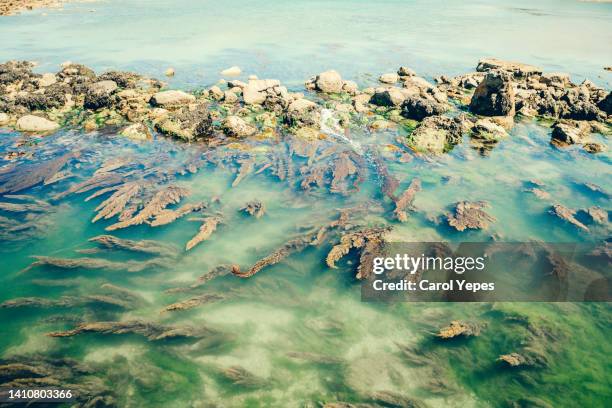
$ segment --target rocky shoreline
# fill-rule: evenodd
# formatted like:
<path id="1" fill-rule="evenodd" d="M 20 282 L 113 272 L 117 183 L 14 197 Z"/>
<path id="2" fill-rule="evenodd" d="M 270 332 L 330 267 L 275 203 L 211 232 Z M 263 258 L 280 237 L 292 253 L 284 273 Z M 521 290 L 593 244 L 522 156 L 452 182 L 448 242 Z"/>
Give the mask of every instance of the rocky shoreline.
<path id="1" fill-rule="evenodd" d="M 227 144 L 238 139 L 280 137 L 285 134 L 293 134 L 305 140 L 316 136 L 323 126 L 342 135 L 356 126 L 374 131 L 402 127 L 411 131 L 401 143 L 417 153 L 440 154 L 449 151 L 467 135 L 473 144 L 488 150 L 506 136 L 518 118 L 535 118 L 552 121 L 551 143 L 561 146 L 577 143 L 590 153 L 602 152 L 607 147 L 591 139 L 591 134 L 598 133 L 607 136 L 611 133 L 612 94 L 587 80 L 580 84 L 572 83 L 567 73 L 546 73 L 534 66 L 488 58 L 479 61 L 476 71 L 451 78 L 440 76 L 432 84 L 407 67 L 400 67 L 397 72 L 379 76 L 379 86 L 360 89 L 355 82 L 343 79 L 338 72 L 331 70 L 318 74 L 305 83 L 306 93 L 291 92 L 277 80 L 249 77 L 248 83 L 235 79 L 219 81 L 217 85 L 192 92 L 165 89 L 163 82 L 129 72 L 110 71 L 99 75 L 84 65 L 66 62 L 57 73 L 33 73 L 34 64 L 24 61 L 10 61 L 0 65 L 0 126 L 8 126 L 24 132 L 49 133 L 63 127 L 82 128 L 87 132 L 111 125 L 120 128 L 120 133 L 133 139 L 149 139 L 154 132 L 190 142 L 201 141 L 211 145 Z"/>
<path id="2" fill-rule="evenodd" d="M 0 16 L 6 16 L 18 14 L 20 11 L 27 10 L 31 10 L 37 8 L 55 8 L 60 7 L 70 0 L 9 0 L 3 1 L 0 5 Z"/>

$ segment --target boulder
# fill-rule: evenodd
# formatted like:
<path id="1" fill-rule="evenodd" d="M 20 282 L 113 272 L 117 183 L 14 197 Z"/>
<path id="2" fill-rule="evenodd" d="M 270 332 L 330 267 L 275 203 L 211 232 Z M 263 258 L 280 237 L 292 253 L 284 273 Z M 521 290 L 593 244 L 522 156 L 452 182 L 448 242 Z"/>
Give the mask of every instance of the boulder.
<path id="1" fill-rule="evenodd" d="M 445 112 L 449 109 L 448 105 L 440 103 L 430 98 L 414 95 L 409 95 L 403 102 L 401 106 L 402 110 L 401 115 L 407 118 L 417 120 L 422 120 L 427 117 L 441 114 Z"/>
<path id="2" fill-rule="evenodd" d="M 210 97 L 216 100 L 220 100 L 224 97 L 224 93 L 221 89 L 220 87 L 215 85 L 210 88 L 208 92 Z"/>
<path id="3" fill-rule="evenodd" d="M 2 126 L 8 124 L 10 120 L 10 118 L 7 113 L 1 112 L 0 113 L 0 126 Z"/>
<path id="4" fill-rule="evenodd" d="M 241 69 L 237 66 L 232 66 L 232 67 L 222 70 L 220 74 L 223 76 L 238 76 L 242 73 Z"/>
<path id="5" fill-rule="evenodd" d="M 358 85 L 353 81 L 344 81 L 343 84 L 342 90 L 345 92 L 349 93 L 351 95 L 356 95 L 358 92 Z"/>
<path id="6" fill-rule="evenodd" d="M 371 96 L 370 103 L 379 106 L 387 106 L 385 107 L 399 106 L 403 103 L 406 98 L 406 96 L 400 89 L 396 88 L 378 88 L 372 97 Z"/>
<path id="7" fill-rule="evenodd" d="M 526 78 L 532 76 L 538 76 L 542 74 L 542 69 L 531 65 L 509 61 L 505 61 L 494 58 L 484 58 L 479 61 L 476 70 L 479 72 L 502 71 L 508 73 L 517 78 Z"/>
<path id="8" fill-rule="evenodd" d="M 338 93 L 342 92 L 343 81 L 339 73 L 333 70 L 329 70 L 321 73 L 313 79 L 310 83 L 314 84 L 314 88 L 319 91 L 325 93 Z"/>
<path id="9" fill-rule="evenodd" d="M 506 130 L 501 126 L 486 118 L 477 120 L 473 128 L 472 137 L 478 139 L 485 141 L 498 141 L 508 136 Z"/>
<path id="10" fill-rule="evenodd" d="M 249 79 L 247 86 L 253 90 L 259 92 L 266 91 L 273 88 L 280 86 L 280 81 L 275 79 Z"/>
<path id="11" fill-rule="evenodd" d="M 49 132 L 57 129 L 61 126 L 57 123 L 42 117 L 31 115 L 25 115 L 18 119 L 16 126 L 17 130 L 28 132 Z"/>
<path id="12" fill-rule="evenodd" d="M 166 69 L 164 73 L 165 76 L 170 77 L 174 76 L 175 74 L 175 69 L 171 67 L 167 69 Z"/>
<path id="13" fill-rule="evenodd" d="M 387 73 L 385 74 L 384 74 L 379 77 L 379 81 L 382 83 L 389 84 L 394 84 L 398 82 L 399 78 L 398 74 L 394 73 Z"/>
<path id="14" fill-rule="evenodd" d="M 463 133 L 463 126 L 460 118 L 450 118 L 442 116 L 431 116 L 424 119 L 421 123 L 411 134 L 408 139 L 408 145 L 416 150 L 438 154 L 443 153 L 450 146 L 460 143 Z"/>
<path id="15" fill-rule="evenodd" d="M 243 99 L 245 104 L 250 105 L 257 104 L 261 104 L 265 102 L 267 96 L 265 92 L 257 91 L 257 87 L 248 85 L 243 89 Z"/>
<path id="16" fill-rule="evenodd" d="M 165 107 L 188 104 L 196 101 L 195 96 L 186 93 L 182 91 L 174 90 L 164 91 L 155 93 L 151 98 L 150 103 L 154 106 Z"/>
<path id="17" fill-rule="evenodd" d="M 238 97 L 234 92 L 230 91 L 225 91 L 224 94 L 223 99 L 224 103 L 231 104 L 238 102 Z"/>
<path id="18" fill-rule="evenodd" d="M 399 68 L 397 74 L 401 77 L 407 77 L 416 76 L 416 72 L 408 67 L 403 66 Z"/>
<path id="19" fill-rule="evenodd" d="M 301 98 L 303 99 L 297 99 L 290 103 L 287 109 L 286 119 L 289 124 L 295 126 L 318 126 L 320 123 L 320 115 L 317 104 L 309 100 Z"/>
<path id="20" fill-rule="evenodd" d="M 229 116 L 222 122 L 222 128 L 225 133 L 229 136 L 233 137 L 242 138 L 253 135 L 257 130 L 255 127 L 247 123 L 241 118 L 237 116 Z"/>
<path id="21" fill-rule="evenodd" d="M 152 138 L 148 128 L 143 124 L 139 123 L 135 123 L 123 129 L 120 133 L 121 135 L 133 140 L 146 140 Z"/>
<path id="22" fill-rule="evenodd" d="M 612 92 L 609 92 L 605 98 L 601 100 L 598 104 L 599 109 L 600 109 L 608 115 L 612 115 Z"/>
<path id="23" fill-rule="evenodd" d="M 87 109 L 98 110 L 98 109 L 110 107 L 118 102 L 119 98 L 112 93 L 118 88 L 118 84 L 111 80 L 104 80 L 92 84 L 86 92 L 84 100 L 84 107 Z"/>
<path id="24" fill-rule="evenodd" d="M 515 112 L 515 93 L 508 75 L 500 72 L 491 72 L 486 75 L 475 91 L 469 106 L 471 112 L 485 116 L 514 116 Z"/>
<path id="25" fill-rule="evenodd" d="M 563 88 L 571 84 L 570 78 L 569 74 L 565 73 L 543 73 L 540 78 L 540 82 L 548 86 L 559 88 Z"/>
<path id="26" fill-rule="evenodd" d="M 562 122 L 556 122 L 552 128 L 551 141 L 560 142 L 564 144 L 578 144 L 583 143 L 588 139 L 590 131 L 590 125 L 587 123 L 579 121 L 564 121 Z"/>

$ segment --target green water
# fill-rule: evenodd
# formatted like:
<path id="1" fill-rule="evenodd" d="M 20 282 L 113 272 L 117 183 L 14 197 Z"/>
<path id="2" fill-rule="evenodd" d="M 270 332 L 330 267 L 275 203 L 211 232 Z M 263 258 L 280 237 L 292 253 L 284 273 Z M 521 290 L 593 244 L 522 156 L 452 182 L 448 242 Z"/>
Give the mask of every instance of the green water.
<path id="1" fill-rule="evenodd" d="M 299 406 L 318 401 L 368 401 L 376 391 L 392 391 L 420 399 L 432 406 L 503 406 L 507 401 L 536 397 L 555 406 L 602 406 L 610 396 L 609 363 L 610 308 L 608 304 L 427 304 L 362 304 L 358 284 L 353 277 L 355 260 L 350 255 L 333 270 L 323 263 L 330 244 L 310 248 L 245 280 L 225 275 L 184 293 L 169 293 L 165 290 L 189 285 L 218 264 L 240 264 L 244 270 L 309 225 L 321 225 L 337 217 L 337 209 L 367 203 L 371 213 L 358 217 L 364 225 L 394 225 L 392 237 L 399 241 L 488 241 L 493 234 L 503 241 L 596 242 L 607 237 L 608 231 L 580 232 L 546 214 L 552 201 L 574 208 L 609 204 L 608 198 L 585 189 L 581 183 L 589 181 L 604 187 L 612 185 L 609 170 L 610 154 L 589 155 L 577 149 L 559 150 L 549 145 L 549 129 L 527 120 L 514 126 L 510 137 L 484 156 L 466 140 L 449 154 L 432 160 L 418 157 L 407 163 L 396 162 L 385 146 L 393 141 L 395 132 L 355 133 L 352 146 L 330 138 L 327 143 L 362 152 L 368 176 L 358 193 L 343 196 L 316 189 L 309 193 L 265 173 L 249 175 L 233 189 L 232 158 L 224 166 L 202 165 L 196 174 L 178 175 L 173 183 L 193 190 L 186 202 L 221 200 L 205 212 L 223 214 L 224 221 L 210 239 L 174 259 L 170 268 L 135 272 L 77 269 L 67 271 L 45 266 L 21 273 L 35 254 L 70 258 L 82 256 L 74 251 L 94 247 L 87 239 L 102 233 L 113 221 L 90 222 L 100 198 L 85 202 L 86 193 L 55 201 L 51 211 L 36 221 L 46 226 L 37 235 L 3 245 L 1 300 L 30 296 L 54 298 L 100 293 L 100 285 L 111 282 L 143 297 L 140 306 L 126 311 L 110 307 L 28 308 L 0 310 L 3 322 L 0 348 L 3 357 L 30 356 L 71 357 L 95 367 L 101 378 L 115 390 L 120 406 L 139 406 L 143 404 L 183 406 Z M 36 186 L 23 192 L 46 200 L 94 172 L 109 157 L 130 156 L 136 164 L 154 162 L 166 169 L 176 169 L 203 153 L 201 146 L 181 144 L 162 139 L 137 144 L 111 134 L 62 132 L 37 140 L 34 161 L 56 155 L 68 149 L 81 152 L 78 166 L 71 164 L 75 177 L 47 186 Z M 51 338 L 44 333 L 72 328 L 80 321 L 126 321 L 136 319 L 172 325 L 215 328 L 219 334 L 198 342 L 151 342 L 140 336 L 83 334 L 72 338 Z M 378 180 L 369 157 L 376 148 L 403 185 L 418 176 L 424 185 L 415 202 L 416 212 L 403 224 L 390 220 L 391 203 L 380 197 Z M 432 221 L 462 199 L 488 201 L 497 220 L 487 231 L 457 233 Z M 158 240 L 182 248 L 200 226 L 186 217 L 163 227 L 138 226 L 114 232 L 120 238 Z M 498 355 L 517 350 L 527 341 L 545 348 L 551 359 L 545 368 L 509 370 L 495 362 Z M 480 337 L 447 343 L 435 342 L 431 334 L 454 319 L 479 321 L 488 324 Z M 205 293 L 226 294 L 225 300 L 181 312 L 161 312 L 167 305 Z M 222 375 L 223 370 L 238 365 L 257 377 L 256 385 L 237 385 Z M 248 200 L 260 199 L 268 210 L 262 218 L 246 217 L 238 211 Z M 524 190 L 526 180 L 539 178 L 553 198 L 542 201 Z M 284 147 L 284 142 L 252 141 L 248 150 L 257 157 Z M 337 358 L 341 361 L 325 364 L 288 357 L 291 352 L 317 353 Z M 117 252 L 88 255 L 113 260 L 146 260 L 149 256 Z M 412 348 L 426 363 L 417 365 L 402 355 L 402 347 Z M 10 132 L 3 134 L 3 149 L 25 137 Z M 232 148 L 221 148 L 214 154 L 225 158 Z M 59 286 L 41 285 L 40 280 L 59 281 Z M 533 328 L 548 335 L 533 336 Z"/>

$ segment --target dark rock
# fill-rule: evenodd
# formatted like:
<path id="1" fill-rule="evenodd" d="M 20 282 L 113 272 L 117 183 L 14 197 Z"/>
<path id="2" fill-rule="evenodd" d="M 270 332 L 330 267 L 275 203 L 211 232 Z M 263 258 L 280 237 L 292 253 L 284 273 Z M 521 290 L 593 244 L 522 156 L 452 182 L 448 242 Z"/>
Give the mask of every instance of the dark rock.
<path id="1" fill-rule="evenodd" d="M 0 84 L 5 84 L 14 83 L 18 81 L 26 81 L 30 79 L 30 77 L 37 76 L 32 73 L 33 63 L 26 61 L 9 61 L 0 65 Z"/>
<path id="2" fill-rule="evenodd" d="M 109 71 L 99 76 L 98 79 L 100 81 L 105 81 L 109 80 L 114 82 L 121 88 L 134 88 L 136 83 L 140 77 L 139 75 L 130 72 L 118 71 Z"/>
<path id="3" fill-rule="evenodd" d="M 448 106 L 431 99 L 419 96 L 413 95 L 407 97 L 402 104 L 402 116 L 411 119 L 419 120 L 420 121 L 427 117 L 442 114 L 448 110 Z"/>
<path id="4" fill-rule="evenodd" d="M 104 108 L 109 108 L 119 103 L 121 99 L 114 93 L 117 89 L 117 85 L 114 81 L 108 80 L 97 82 L 89 87 L 84 100 L 84 107 L 87 109 L 96 110 Z"/>
<path id="5" fill-rule="evenodd" d="M 508 75 L 501 72 L 489 72 L 476 89 L 469 106 L 471 112 L 481 115 L 488 116 L 513 116 L 515 112 L 515 96 L 511 81 Z"/>
<path id="6" fill-rule="evenodd" d="M 589 136 L 590 127 L 588 123 L 572 121 L 566 121 L 562 122 L 556 122 L 553 126 L 551 136 L 552 140 L 566 144 L 579 144 L 584 142 Z"/>
<path id="7" fill-rule="evenodd" d="M 609 115 L 612 115 L 612 92 L 609 92 L 605 98 L 601 100 L 598 104 L 599 109 L 600 109 L 604 112 Z"/>
<path id="8" fill-rule="evenodd" d="M 408 145 L 418 151 L 424 151 L 434 153 L 442 153 L 450 146 L 455 145 L 461 142 L 463 134 L 463 127 L 461 118 L 450 118 L 442 116 L 431 116 L 424 119 L 422 123 L 412 132 L 408 139 Z"/>

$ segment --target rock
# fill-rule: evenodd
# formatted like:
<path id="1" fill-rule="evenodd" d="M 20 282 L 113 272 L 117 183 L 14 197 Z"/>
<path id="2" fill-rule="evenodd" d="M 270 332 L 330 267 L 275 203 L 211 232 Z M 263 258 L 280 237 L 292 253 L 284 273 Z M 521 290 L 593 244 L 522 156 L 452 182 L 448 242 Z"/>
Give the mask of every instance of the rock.
<path id="1" fill-rule="evenodd" d="M 564 121 L 562 122 L 557 122 L 553 124 L 551 136 L 551 141 L 560 142 L 564 144 L 579 144 L 585 142 L 589 135 L 590 127 L 587 123 L 579 121 Z"/>
<path id="2" fill-rule="evenodd" d="M 224 103 L 233 104 L 237 102 L 238 102 L 239 98 L 238 97 L 234 92 L 230 91 L 225 91 L 224 94 L 223 99 Z"/>
<path id="3" fill-rule="evenodd" d="M 606 149 L 604 145 L 600 143 L 592 142 L 588 142 L 590 143 L 584 143 L 583 146 L 584 150 L 589 153 L 594 154 L 604 152 Z"/>
<path id="4" fill-rule="evenodd" d="M 10 119 L 10 118 L 7 113 L 1 112 L 0 113 L 0 126 L 6 125 L 9 123 Z"/>
<path id="5" fill-rule="evenodd" d="M 38 81 L 38 85 L 41 87 L 47 87 L 51 85 L 56 83 L 57 81 L 55 74 L 51 73 L 46 73 L 41 76 Z"/>
<path id="6" fill-rule="evenodd" d="M 379 77 L 379 82 L 389 84 L 394 84 L 398 82 L 399 80 L 399 75 L 395 73 L 386 73 L 388 74 L 384 74 Z"/>
<path id="7" fill-rule="evenodd" d="M 143 124 L 139 123 L 135 123 L 123 129 L 120 133 L 121 135 L 133 140 L 146 140 L 151 139 L 151 135 L 148 128 Z"/>
<path id="8" fill-rule="evenodd" d="M 406 96 L 400 89 L 396 88 L 381 88 L 376 90 L 376 91 L 369 101 L 372 104 L 379 106 L 384 106 L 388 107 L 399 106 L 403 103 L 406 98 Z"/>
<path id="9" fill-rule="evenodd" d="M 251 80 L 256 80 L 258 79 L 257 75 L 254 75 L 252 74 L 248 76 L 248 79 Z"/>
<path id="10" fill-rule="evenodd" d="M 233 137 L 242 138 L 253 135 L 257 130 L 255 127 L 247 123 L 241 118 L 237 116 L 229 116 L 222 122 L 222 128 L 227 135 Z"/>
<path id="11" fill-rule="evenodd" d="M 224 97 L 224 93 L 221 89 L 220 87 L 215 85 L 210 88 L 208 92 L 210 97 L 214 99 L 215 100 L 220 100 Z"/>
<path id="12" fill-rule="evenodd" d="M 175 69 L 171 67 L 167 69 L 166 70 L 164 73 L 165 76 L 170 77 L 174 76 L 175 74 Z"/>
<path id="13" fill-rule="evenodd" d="M 531 65 L 520 63 L 500 60 L 495 58 L 484 58 L 479 61 L 476 70 L 479 72 L 500 71 L 504 71 L 511 74 L 517 78 L 526 78 L 532 76 L 538 76 L 542 74 L 542 69 Z"/>
<path id="14" fill-rule="evenodd" d="M 476 114 L 487 116 L 514 116 L 515 112 L 515 96 L 511 81 L 507 75 L 499 72 L 492 72 L 487 74 L 483 80 L 476 89 L 469 105 L 470 111 Z"/>
<path id="15" fill-rule="evenodd" d="M 286 117 L 288 123 L 293 126 L 318 126 L 320 123 L 320 115 L 317 104 L 307 99 L 297 99 L 288 105 Z"/>
<path id="16" fill-rule="evenodd" d="M 254 80 L 249 80 L 247 86 L 256 91 L 259 92 L 267 91 L 271 89 L 276 87 L 280 87 L 280 81 L 275 79 L 256 79 Z"/>
<path id="17" fill-rule="evenodd" d="M 460 143 L 463 135 L 463 126 L 460 118 L 451 118 L 440 116 L 431 116 L 424 119 L 421 123 L 412 133 L 408 139 L 408 145 L 412 148 L 418 151 L 428 152 L 438 154 L 442 153 L 450 146 Z"/>
<path id="18" fill-rule="evenodd" d="M 241 88 L 241 89 L 247 86 L 247 84 L 242 81 L 234 79 L 235 80 L 229 80 L 228 82 L 228 86 L 231 88 Z"/>
<path id="19" fill-rule="evenodd" d="M 265 92 L 258 91 L 256 87 L 252 86 L 248 86 L 243 89 L 243 99 L 244 103 L 248 105 L 259 104 L 263 104 L 265 101 L 267 96 Z"/>
<path id="20" fill-rule="evenodd" d="M 237 76 L 241 75 L 242 71 L 241 70 L 238 66 L 233 66 L 231 67 L 226 69 L 220 72 L 222 73 L 219 73 L 223 76 Z"/>
<path id="21" fill-rule="evenodd" d="M 53 131 L 59 128 L 61 126 L 57 123 L 49 120 L 38 116 L 30 115 L 25 115 L 18 119 L 16 126 L 17 130 L 28 132 L 46 132 Z"/>
<path id="22" fill-rule="evenodd" d="M 366 93 L 361 93 L 363 94 L 356 95 L 353 100 L 353 106 L 356 111 L 361 113 L 366 112 L 368 112 L 370 109 L 368 105 L 371 99 L 370 95 Z"/>
<path id="23" fill-rule="evenodd" d="M 448 213 L 446 217 L 449 225 L 459 231 L 463 231 L 467 229 L 486 229 L 490 223 L 496 221 L 494 217 L 485 212 L 484 209 L 488 207 L 488 203 L 482 201 L 474 202 L 462 201 L 455 204 L 455 208 L 453 213 Z"/>
<path id="24" fill-rule="evenodd" d="M 174 90 L 164 91 L 155 93 L 151 98 L 150 103 L 154 106 L 163 107 L 167 107 L 171 106 L 188 104 L 196 101 L 195 96 L 186 93 L 182 91 Z"/>
<path id="25" fill-rule="evenodd" d="M 432 99 L 420 96 L 412 95 L 404 99 L 401 106 L 402 110 L 401 115 L 407 118 L 418 120 L 420 121 L 427 117 L 441 114 L 445 112 L 449 109 L 447 105 L 438 102 Z"/>
<path id="26" fill-rule="evenodd" d="M 416 72 L 408 67 L 403 66 L 399 68 L 397 74 L 402 77 L 407 77 L 416 76 Z"/>
<path id="27" fill-rule="evenodd" d="M 103 108 L 107 108 L 112 106 L 118 102 L 118 96 L 112 94 L 118 87 L 117 83 L 111 80 L 105 80 L 94 83 L 90 86 L 85 95 L 84 106 L 87 109 L 97 110 Z"/>
<path id="28" fill-rule="evenodd" d="M 321 92 L 326 93 L 339 93 L 342 91 L 343 83 L 342 79 L 339 73 L 333 70 L 329 70 L 322 73 L 317 76 L 314 80 L 315 89 Z"/>
<path id="29" fill-rule="evenodd" d="M 598 104 L 599 109 L 600 109 L 604 112 L 609 115 L 612 115 L 612 92 L 609 92 L 605 98 L 601 100 Z"/>
<path id="30" fill-rule="evenodd" d="M 472 137 L 478 139 L 486 141 L 498 141 L 508 136 L 506 130 L 501 126 L 495 123 L 488 119 L 484 118 L 476 121 L 474 125 L 473 130 Z"/>
<path id="31" fill-rule="evenodd" d="M 563 88 L 571 84 L 569 74 L 565 73 L 545 73 L 540 76 L 540 82 L 544 83 L 545 85 L 554 87 L 559 88 Z"/>
<path id="32" fill-rule="evenodd" d="M 351 95 L 356 95 L 358 91 L 358 85 L 353 81 L 344 81 L 343 84 L 342 90 L 345 92 L 349 93 Z"/>

